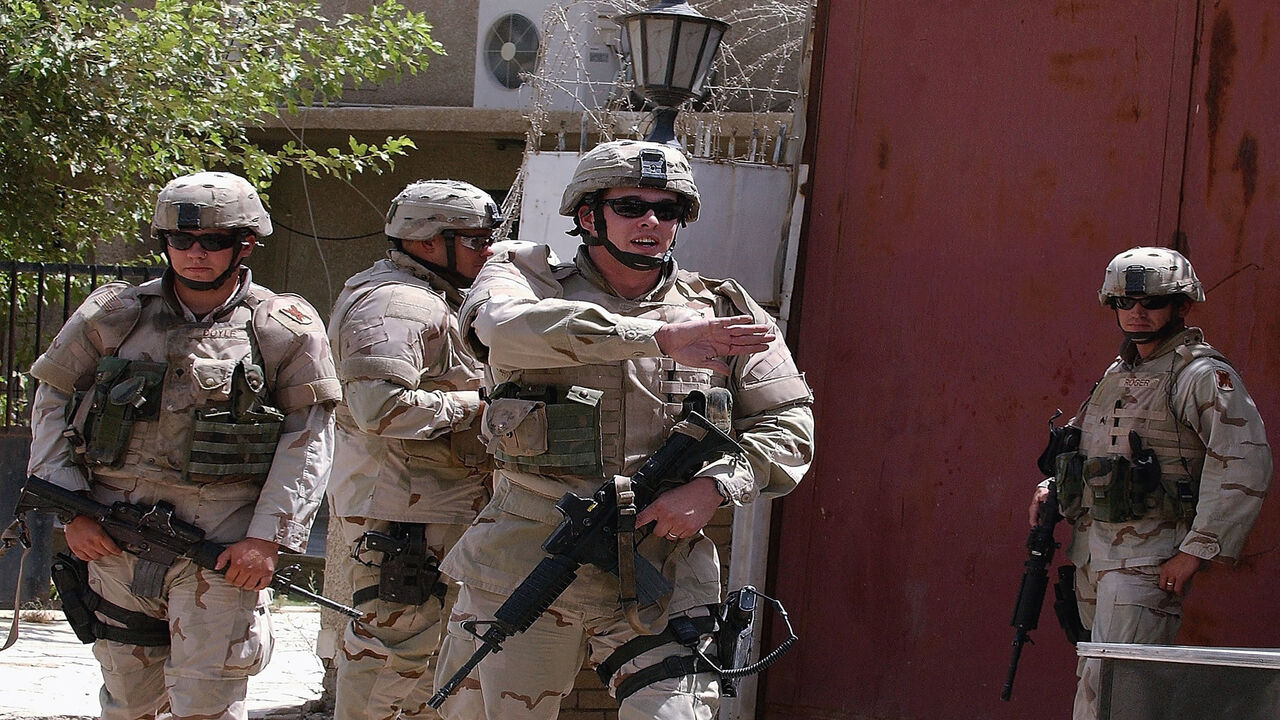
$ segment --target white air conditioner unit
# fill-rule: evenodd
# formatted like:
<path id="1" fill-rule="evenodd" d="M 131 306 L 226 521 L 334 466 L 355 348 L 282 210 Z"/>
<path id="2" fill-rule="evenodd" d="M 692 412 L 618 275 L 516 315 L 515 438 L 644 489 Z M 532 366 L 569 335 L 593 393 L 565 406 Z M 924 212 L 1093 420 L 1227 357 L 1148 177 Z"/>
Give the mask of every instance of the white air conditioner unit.
<path id="1" fill-rule="evenodd" d="M 545 13 L 553 0 L 479 0 L 477 16 L 477 49 L 473 105 L 484 108 L 527 108 L 533 100 L 532 88 L 520 75 L 537 71 L 550 80 L 540 101 L 548 109 L 572 110 L 583 107 L 595 108 L 609 99 L 620 64 L 617 46 L 619 34 L 608 5 L 584 2 L 565 3 L 565 22 L 558 22 L 552 27 L 543 27 Z M 545 67 L 537 67 L 539 55 L 545 57 Z"/>

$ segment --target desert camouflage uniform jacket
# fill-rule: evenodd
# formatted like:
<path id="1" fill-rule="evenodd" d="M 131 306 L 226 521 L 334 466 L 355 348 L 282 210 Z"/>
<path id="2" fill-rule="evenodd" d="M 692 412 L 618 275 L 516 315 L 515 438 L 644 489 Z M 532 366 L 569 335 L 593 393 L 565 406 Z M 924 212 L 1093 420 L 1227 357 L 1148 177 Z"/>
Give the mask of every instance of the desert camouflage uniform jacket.
<path id="1" fill-rule="evenodd" d="M 344 400 L 337 413 L 337 446 L 330 495 L 336 512 L 343 517 L 364 517 L 403 522 L 470 522 L 489 497 L 484 483 L 489 467 L 487 454 L 477 438 L 482 372 L 479 364 L 463 351 L 455 313 L 462 298 L 458 290 L 399 250 L 391 250 L 388 257 L 350 278 L 336 301 L 328 330 L 343 384 Z"/>
<path id="2" fill-rule="evenodd" d="M 228 543 L 251 537 L 275 542 L 289 551 L 303 551 L 328 478 L 332 455 L 333 408 L 340 391 L 320 317 L 306 301 L 294 295 L 278 294 L 252 283 L 249 269 L 243 269 L 236 292 L 205 319 L 197 319 L 180 304 L 172 288 L 172 272 L 137 287 L 117 282 L 100 287 L 89 296 L 30 370 L 41 384 L 33 407 L 31 473 L 70 490 L 89 490 L 98 501 L 109 504 L 118 500 L 147 504 L 166 499 L 175 506 L 177 516 L 203 529 L 211 540 Z M 185 473 L 194 411 L 230 400 L 237 365 L 260 362 L 269 400 L 285 417 L 266 480 L 226 482 Z M 74 452 L 64 435 L 75 391 L 89 388 L 100 358 L 113 355 L 124 359 L 166 363 L 158 418 L 135 421 L 120 467 L 99 466 L 88 470 L 74 461 Z"/>

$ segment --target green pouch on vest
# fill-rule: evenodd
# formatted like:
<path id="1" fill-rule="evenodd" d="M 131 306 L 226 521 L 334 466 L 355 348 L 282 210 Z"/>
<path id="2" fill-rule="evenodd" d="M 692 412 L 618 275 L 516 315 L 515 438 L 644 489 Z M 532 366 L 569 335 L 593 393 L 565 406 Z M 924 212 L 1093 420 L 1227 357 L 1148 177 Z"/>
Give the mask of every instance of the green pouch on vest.
<path id="1" fill-rule="evenodd" d="M 224 408 L 201 408 L 194 411 L 191 426 L 192 430 L 182 479 L 195 483 L 203 484 L 248 481 L 265 482 L 282 432 L 283 414 L 271 408 L 261 408 L 254 412 L 237 415 Z"/>
<path id="2" fill-rule="evenodd" d="M 86 401 L 91 403 L 84 428 L 85 444 L 83 459 L 86 465 L 119 467 L 122 463 L 134 423 L 138 420 L 153 420 L 158 417 L 161 395 L 167 364 L 124 359 L 114 356 L 102 357 L 97 366 L 94 384 Z"/>
<path id="3" fill-rule="evenodd" d="M 1056 485 L 1060 513 L 1063 517 L 1073 520 L 1083 515 L 1083 491 L 1084 487 L 1083 470 L 1084 456 L 1076 452 L 1059 453 L 1054 459 Z"/>
<path id="4" fill-rule="evenodd" d="M 1161 475 L 1159 482 L 1165 496 L 1168 500 L 1162 503 L 1162 509 L 1166 514 L 1166 519 L 1173 520 L 1190 526 L 1195 519 L 1199 488 L 1199 482 L 1185 476 L 1177 477 Z"/>
<path id="5" fill-rule="evenodd" d="M 267 398 L 265 378 L 262 368 L 246 356 L 232 370 L 229 405 L 199 408 L 193 411 L 189 444 L 183 475 L 184 480 L 201 484 L 252 481 L 260 484 L 266 481 L 282 431 L 284 415 L 277 409 L 264 403 Z"/>
<path id="6" fill-rule="evenodd" d="M 522 471 L 544 474 L 563 474 L 598 477 L 603 474 L 599 404 L 603 392 L 575 385 L 562 392 L 553 386 L 516 386 L 510 382 L 495 388 L 491 408 L 495 412 L 486 414 L 486 429 L 492 438 L 490 446 L 496 458 L 506 467 Z"/>
<path id="7" fill-rule="evenodd" d="M 1128 521 L 1134 517 L 1130 504 L 1129 482 L 1131 465 L 1126 458 L 1095 457 L 1086 459 L 1083 464 L 1083 475 L 1085 483 L 1091 490 L 1093 503 L 1091 512 L 1095 520 L 1112 523 Z"/>

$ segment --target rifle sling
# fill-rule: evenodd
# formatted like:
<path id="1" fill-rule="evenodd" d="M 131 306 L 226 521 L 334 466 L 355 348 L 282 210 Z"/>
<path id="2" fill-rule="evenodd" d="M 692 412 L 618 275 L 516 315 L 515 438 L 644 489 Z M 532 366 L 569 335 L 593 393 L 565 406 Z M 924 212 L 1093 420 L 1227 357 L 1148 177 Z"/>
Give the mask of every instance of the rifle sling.
<path id="1" fill-rule="evenodd" d="M 630 477 L 618 475 L 614 479 L 614 488 L 618 511 L 617 528 L 617 551 L 620 600 L 629 623 L 636 632 L 647 634 L 642 630 L 644 626 L 638 616 L 638 603 L 635 582 L 635 522 L 637 510 Z"/>
<path id="2" fill-rule="evenodd" d="M 16 518 L 0 535 L 0 558 L 13 547 L 20 544 L 23 548 L 20 558 L 18 571 L 15 584 L 15 594 L 12 606 L 13 614 L 7 639 L 0 648 L 0 652 L 12 646 L 17 640 L 20 613 L 23 571 L 27 555 L 32 545 L 27 527 L 20 512 Z"/>
<path id="3" fill-rule="evenodd" d="M 0 648 L 1 652 L 13 645 L 16 641 L 18 637 L 18 632 L 22 586 L 21 579 L 24 577 L 23 570 L 29 548 L 24 548 L 19 561 L 19 566 L 15 584 L 15 594 L 13 604 L 13 614 L 7 639 Z"/>

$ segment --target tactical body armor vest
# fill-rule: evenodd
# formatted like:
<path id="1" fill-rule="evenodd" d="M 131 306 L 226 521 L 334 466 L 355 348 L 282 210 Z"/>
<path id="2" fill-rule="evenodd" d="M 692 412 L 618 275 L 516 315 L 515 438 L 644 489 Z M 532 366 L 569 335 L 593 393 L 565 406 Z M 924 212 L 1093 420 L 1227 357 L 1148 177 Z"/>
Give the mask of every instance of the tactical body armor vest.
<path id="1" fill-rule="evenodd" d="M 1226 362 L 1222 355 L 1202 341 L 1198 332 L 1188 331 L 1181 342 L 1158 356 L 1130 368 L 1119 361 L 1099 380 L 1083 410 L 1079 454 L 1060 460 L 1062 501 L 1065 509 L 1081 501 L 1097 521 L 1118 522 L 1143 518 L 1190 522 L 1194 516 L 1200 476 L 1206 450 L 1199 436 L 1174 414 L 1171 401 L 1178 376 L 1195 359 L 1209 357 Z M 1159 480 L 1146 486 L 1134 477 L 1130 431 L 1136 432 L 1143 448 L 1154 451 L 1159 467 Z"/>
<path id="2" fill-rule="evenodd" d="M 188 322 L 167 306 L 156 281 L 138 289 L 142 307 L 129 328 L 116 328 L 124 338 L 114 355 L 100 358 L 90 385 L 80 397 L 68 435 L 81 461 L 101 477 L 125 477 L 160 482 L 181 481 L 200 484 L 250 481 L 260 485 L 266 479 L 282 429 L 283 413 L 277 409 L 268 389 L 260 349 L 253 327 L 253 312 L 269 292 L 255 286 L 245 289 L 242 301 L 223 316 L 208 322 Z"/>

